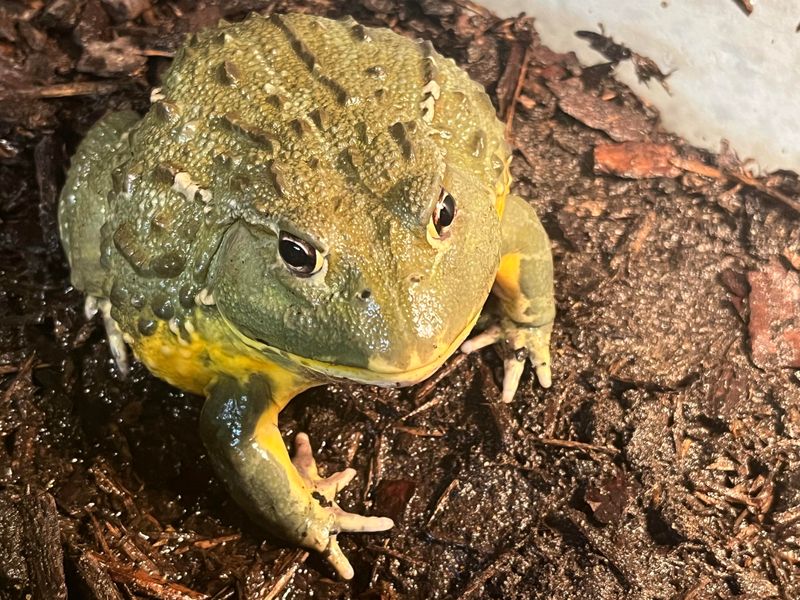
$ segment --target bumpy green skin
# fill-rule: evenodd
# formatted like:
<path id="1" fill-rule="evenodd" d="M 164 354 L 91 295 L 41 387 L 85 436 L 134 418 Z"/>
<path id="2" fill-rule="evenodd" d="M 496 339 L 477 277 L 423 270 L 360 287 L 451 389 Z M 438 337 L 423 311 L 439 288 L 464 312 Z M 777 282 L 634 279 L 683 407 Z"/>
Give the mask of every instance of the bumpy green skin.
<path id="1" fill-rule="evenodd" d="M 99 240 L 91 235 L 76 244 L 68 233 L 63 238 L 71 256 L 84 245 L 102 249 L 99 262 L 92 255 L 72 261 L 73 272 L 101 285 L 90 292 L 112 298 L 112 314 L 124 331 L 135 331 L 137 321 L 171 313 L 180 317 L 193 307 L 194 294 L 207 284 L 211 267 L 216 303 L 242 331 L 298 355 L 362 367 L 377 353 L 400 368 L 414 346 L 422 356 L 431 354 L 433 337 L 454 337 L 486 295 L 500 253 L 494 195 L 508 154 L 500 128 L 485 92 L 453 64 L 423 45 L 390 32 L 298 15 L 268 19 L 257 17 L 228 28 L 201 33 L 179 52 L 163 84 L 162 97 L 128 135 L 124 162 L 114 171 L 99 152 L 97 169 L 78 176 L 72 188 L 97 210 L 63 208 L 61 224 L 76 224 L 103 212 L 105 220 Z M 324 286 L 310 286 L 288 273 L 276 258 L 275 226 L 303 233 L 330 250 L 330 262 Z M 453 235 L 471 241 L 453 246 L 432 268 L 439 254 L 425 241 L 425 228 L 444 179 L 464 216 Z M 441 89 L 430 126 L 420 119 L 425 84 L 434 77 Z M 211 194 L 208 203 L 173 190 L 177 173 L 188 173 L 190 181 Z M 409 277 L 425 277 L 425 288 L 410 294 Z M 353 299 L 366 287 L 373 292 L 369 303 L 362 305 Z M 147 298 L 141 309 L 130 300 L 138 294 Z M 93 188 L 109 187 L 90 194 L 81 187 L 85 181 Z M 455 297 L 473 298 L 468 302 L 452 302 Z"/>
<path id="2" fill-rule="evenodd" d="M 215 463 L 237 498 L 256 517 L 291 541 L 323 551 L 343 576 L 350 575 L 335 543 L 336 531 L 386 528 L 388 520 L 356 523 L 322 504 L 310 492 L 324 487 L 313 470 L 300 469 L 300 484 L 277 431 L 277 413 L 296 392 L 336 376 L 388 385 L 412 383 L 434 370 L 468 332 L 494 283 L 502 255 L 513 252 L 523 256 L 517 284 L 503 294 L 505 327 L 548 339 L 552 317 L 552 267 L 547 239 L 535 214 L 524 202 L 508 197 L 515 218 L 499 221 L 508 187 L 508 149 L 488 96 L 454 64 L 427 45 L 389 31 L 302 15 L 264 17 L 257 16 L 195 35 L 179 52 L 147 115 L 109 114 L 91 130 L 74 159 L 59 209 L 61 233 L 76 287 L 99 299 L 111 323 L 152 371 L 175 384 L 210 396 L 201 427 Z M 300 279 L 287 269 L 277 254 L 278 230 L 304 237 L 322 252 L 326 264 L 317 275 Z M 432 239 L 430 219 L 443 188 L 456 199 L 458 212 L 447 237 Z M 266 367 L 253 380 L 245 367 L 263 355 Z M 183 351 L 180 370 L 171 361 L 170 343 Z M 539 354 L 546 356 L 547 339 L 537 339 Z M 331 502 L 338 484 L 324 491 Z M 246 353 L 249 363 L 228 359 Z M 185 363 L 197 361 L 197 377 Z M 165 346 L 164 358 L 152 349 Z"/>

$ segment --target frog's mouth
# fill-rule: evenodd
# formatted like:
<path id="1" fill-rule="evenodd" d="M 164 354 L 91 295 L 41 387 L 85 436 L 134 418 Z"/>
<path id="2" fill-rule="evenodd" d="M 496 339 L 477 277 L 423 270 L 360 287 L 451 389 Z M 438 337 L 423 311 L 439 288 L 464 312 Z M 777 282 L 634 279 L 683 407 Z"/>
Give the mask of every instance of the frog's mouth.
<path id="1" fill-rule="evenodd" d="M 292 365 L 300 367 L 332 379 L 345 379 L 365 384 L 386 387 L 398 387 L 415 384 L 429 377 L 453 354 L 473 329 L 481 313 L 479 308 L 470 318 L 465 326 L 452 341 L 431 359 L 423 363 L 416 355 L 411 358 L 409 368 L 397 368 L 379 357 L 371 358 L 366 367 L 356 367 L 338 364 L 300 356 L 249 337 L 242 332 L 220 312 L 220 315 L 227 326 L 244 345 L 261 353 L 280 357 Z"/>

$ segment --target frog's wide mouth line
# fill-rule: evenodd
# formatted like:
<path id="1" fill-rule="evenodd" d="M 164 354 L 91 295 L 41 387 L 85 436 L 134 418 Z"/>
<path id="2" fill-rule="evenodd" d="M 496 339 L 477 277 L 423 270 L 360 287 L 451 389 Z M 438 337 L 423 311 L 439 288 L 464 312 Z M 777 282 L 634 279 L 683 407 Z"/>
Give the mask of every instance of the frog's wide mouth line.
<path id="1" fill-rule="evenodd" d="M 299 365 L 304 368 L 329 378 L 339 379 L 343 378 L 360 383 L 385 387 L 398 387 L 415 384 L 427 378 L 435 372 L 444 362 L 463 342 L 474 327 L 481 313 L 480 308 L 470 318 L 465 326 L 446 347 L 431 360 L 423 364 L 417 364 L 405 370 L 394 369 L 387 363 L 371 360 L 367 368 L 342 365 L 297 355 L 252 338 L 243 333 L 220 312 L 219 313 L 224 323 L 237 338 L 247 346 L 263 354 L 271 354 L 279 356 L 294 365 Z"/>

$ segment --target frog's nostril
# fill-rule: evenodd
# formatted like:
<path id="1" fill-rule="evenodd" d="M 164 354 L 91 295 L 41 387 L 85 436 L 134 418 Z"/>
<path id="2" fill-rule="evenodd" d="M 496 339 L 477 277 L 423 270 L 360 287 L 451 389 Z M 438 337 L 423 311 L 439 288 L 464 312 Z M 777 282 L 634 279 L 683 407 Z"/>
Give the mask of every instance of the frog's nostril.
<path id="1" fill-rule="evenodd" d="M 414 273 L 408 276 L 408 278 L 409 282 L 415 284 L 421 282 L 423 278 L 421 274 L 417 273 Z"/>
<path id="2" fill-rule="evenodd" d="M 367 300 L 371 297 L 372 293 L 370 289 L 365 288 L 358 293 L 358 297 L 362 300 Z"/>

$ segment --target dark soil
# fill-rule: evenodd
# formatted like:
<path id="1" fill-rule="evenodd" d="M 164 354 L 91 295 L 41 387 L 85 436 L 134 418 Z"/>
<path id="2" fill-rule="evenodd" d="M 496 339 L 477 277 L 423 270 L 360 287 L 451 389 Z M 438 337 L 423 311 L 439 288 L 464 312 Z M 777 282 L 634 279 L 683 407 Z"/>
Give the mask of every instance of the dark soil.
<path id="1" fill-rule="evenodd" d="M 673 599 L 800 597 L 800 384 L 800 236 L 797 176 L 784 172 L 753 180 L 733 154 L 708 155 L 659 130 L 657 115 L 609 76 L 614 64 L 583 70 L 573 57 L 542 48 L 529 20 L 502 20 L 465 1 L 240 0 L 220 4 L 139 0 L 57 0 L 0 3 L 0 501 L 0 598 L 104 598 L 414 598 Z M 425 39 L 461 64 L 492 94 L 515 149 L 515 190 L 535 204 L 554 243 L 558 310 L 554 341 L 554 386 L 545 392 L 526 375 L 513 405 L 499 404 L 500 361 L 494 351 L 452 358 L 432 382 L 393 391 L 342 384 L 310 391 L 295 400 L 281 417 L 286 438 L 307 430 L 327 472 L 352 464 L 360 475 L 340 497 L 343 507 L 396 518 L 397 526 L 387 534 L 341 536 L 358 575 L 352 582 L 337 581 L 321 559 L 283 546 L 244 518 L 214 477 L 195 429 L 202 399 L 172 389 L 137 366 L 126 380 L 114 370 L 99 321 L 85 322 L 81 294 L 71 289 L 56 230 L 56 200 L 71 153 L 93 122 L 108 109 L 147 110 L 149 94 L 185 33 L 226 19 L 238 20 L 252 10 L 343 15 Z"/>

